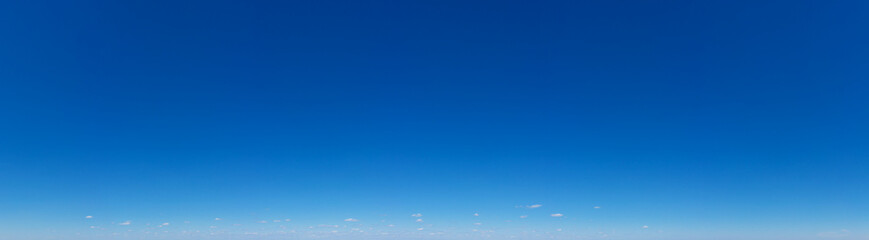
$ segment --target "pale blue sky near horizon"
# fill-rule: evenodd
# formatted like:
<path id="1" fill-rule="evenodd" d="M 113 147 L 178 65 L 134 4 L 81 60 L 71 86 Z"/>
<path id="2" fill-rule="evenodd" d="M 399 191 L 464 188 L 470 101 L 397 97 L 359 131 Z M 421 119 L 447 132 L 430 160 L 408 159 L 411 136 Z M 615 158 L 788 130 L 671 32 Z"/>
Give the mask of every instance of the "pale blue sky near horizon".
<path id="1" fill-rule="evenodd" d="M 371 239 L 869 239 L 869 14 L 869 1 L 37 1 L 0 2 L 0 239 Z"/>

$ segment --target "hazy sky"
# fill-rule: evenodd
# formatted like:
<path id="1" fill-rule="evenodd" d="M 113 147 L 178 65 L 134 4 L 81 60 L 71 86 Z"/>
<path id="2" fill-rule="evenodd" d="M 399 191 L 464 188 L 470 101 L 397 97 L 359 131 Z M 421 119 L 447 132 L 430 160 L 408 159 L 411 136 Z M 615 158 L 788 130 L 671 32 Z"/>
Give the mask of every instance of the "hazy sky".
<path id="1" fill-rule="evenodd" d="M 869 1 L 180 1 L 35 1 L 0 2 L 0 240 L 180 239 L 640 239 L 673 240 L 716 239 L 869 239 Z"/>

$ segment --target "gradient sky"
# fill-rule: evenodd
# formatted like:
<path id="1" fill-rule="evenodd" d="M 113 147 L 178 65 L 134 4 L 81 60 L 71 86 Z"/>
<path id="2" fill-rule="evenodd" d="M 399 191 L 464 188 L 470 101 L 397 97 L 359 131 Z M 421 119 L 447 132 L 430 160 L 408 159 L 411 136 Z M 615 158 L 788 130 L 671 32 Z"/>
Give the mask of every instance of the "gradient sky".
<path id="1" fill-rule="evenodd" d="M 0 240 L 169 239 L 700 239 L 869 239 L 869 1 L 96 1 L 35 1 L 0 2 Z"/>

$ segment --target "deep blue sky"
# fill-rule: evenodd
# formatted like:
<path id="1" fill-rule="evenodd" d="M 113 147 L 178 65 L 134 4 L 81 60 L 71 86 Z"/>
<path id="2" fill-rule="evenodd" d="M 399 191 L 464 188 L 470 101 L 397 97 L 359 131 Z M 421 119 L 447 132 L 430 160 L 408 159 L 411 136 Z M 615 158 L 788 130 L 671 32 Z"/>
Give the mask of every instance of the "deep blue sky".
<path id="1" fill-rule="evenodd" d="M 488 239 L 608 238 L 617 239 L 869 239 L 869 3 L 862 1 L 145 1 L 6 1 L 0 4 L 0 239 L 243 239 L 274 238 L 405 239 L 411 238 Z"/>

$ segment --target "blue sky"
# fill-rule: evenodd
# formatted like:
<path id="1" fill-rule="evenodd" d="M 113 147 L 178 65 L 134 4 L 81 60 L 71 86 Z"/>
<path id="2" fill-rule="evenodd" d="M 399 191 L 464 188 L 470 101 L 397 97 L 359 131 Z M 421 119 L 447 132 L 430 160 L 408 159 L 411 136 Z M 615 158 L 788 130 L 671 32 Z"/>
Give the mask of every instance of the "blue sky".
<path id="1" fill-rule="evenodd" d="M 0 8 L 0 240 L 17 239 L 657 239 L 869 239 L 869 60 L 869 3 L 862 1 L 63 1 L 5 1 Z"/>

